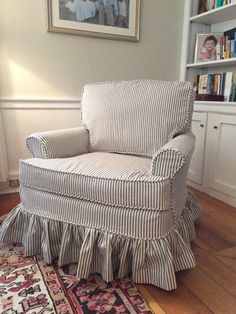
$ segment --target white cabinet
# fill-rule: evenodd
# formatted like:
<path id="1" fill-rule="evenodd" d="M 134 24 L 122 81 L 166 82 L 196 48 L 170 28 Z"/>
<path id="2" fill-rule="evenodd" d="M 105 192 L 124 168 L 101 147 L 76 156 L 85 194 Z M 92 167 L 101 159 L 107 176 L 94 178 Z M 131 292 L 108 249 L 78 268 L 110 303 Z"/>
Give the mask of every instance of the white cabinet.
<path id="1" fill-rule="evenodd" d="M 201 190 L 208 194 L 236 207 L 236 115 L 230 115 L 215 113 L 194 112 L 193 117 L 192 130 L 196 137 L 196 144 L 188 175 L 189 185 Z"/>
<path id="2" fill-rule="evenodd" d="M 188 178 L 188 179 L 196 183 L 201 185 L 203 182 L 204 157 L 205 143 L 205 136 L 207 125 L 206 126 L 207 118 L 207 113 L 201 112 L 194 112 L 193 114 L 192 125 L 192 132 L 195 134 L 196 138 L 195 144 L 195 148 L 191 161 L 189 169 Z"/>
<path id="3" fill-rule="evenodd" d="M 206 184 L 208 188 L 221 192 L 232 197 L 236 197 L 236 116 L 233 116 L 220 114 L 208 113 L 208 128 L 206 146 Z"/>

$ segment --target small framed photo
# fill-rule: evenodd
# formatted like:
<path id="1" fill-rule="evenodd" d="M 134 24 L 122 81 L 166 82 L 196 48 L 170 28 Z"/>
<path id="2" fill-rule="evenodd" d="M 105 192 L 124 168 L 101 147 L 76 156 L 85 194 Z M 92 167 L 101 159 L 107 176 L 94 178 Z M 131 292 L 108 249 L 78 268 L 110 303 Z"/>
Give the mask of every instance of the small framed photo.
<path id="1" fill-rule="evenodd" d="M 196 43 L 195 53 L 195 57 L 194 61 L 195 63 L 200 62 L 206 62 L 216 60 L 218 59 L 219 52 L 220 46 L 220 41 L 221 37 L 225 34 L 221 33 L 207 33 L 205 34 L 197 34 Z"/>
<path id="2" fill-rule="evenodd" d="M 139 35 L 140 5 L 140 0 L 63 0 L 47 0 L 48 22 L 48 32 L 55 32 L 78 35 L 116 39 L 134 41 L 139 41 Z"/>

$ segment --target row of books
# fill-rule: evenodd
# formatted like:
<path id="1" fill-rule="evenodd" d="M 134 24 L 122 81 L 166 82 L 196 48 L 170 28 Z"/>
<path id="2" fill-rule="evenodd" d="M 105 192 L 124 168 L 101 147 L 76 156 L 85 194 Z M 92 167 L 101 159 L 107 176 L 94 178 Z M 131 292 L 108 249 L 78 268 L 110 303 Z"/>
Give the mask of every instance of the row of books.
<path id="1" fill-rule="evenodd" d="M 213 9 L 229 4 L 235 1 L 227 0 L 213 0 L 215 1 L 210 1 L 212 4 L 212 9 Z"/>
<path id="2" fill-rule="evenodd" d="M 236 71 L 232 72 L 230 72 L 220 73 L 209 74 L 197 75 L 195 78 L 194 83 L 194 87 L 196 94 L 205 95 L 220 95 L 224 96 L 224 101 L 232 102 L 236 102 Z"/>
<path id="3" fill-rule="evenodd" d="M 236 57 L 236 28 L 234 32 L 234 33 L 230 35 L 225 35 L 220 37 L 218 42 L 216 46 L 216 59 L 218 60 L 222 59 L 226 59 L 234 57 Z M 227 33 L 226 31 L 225 33 Z"/>
<path id="4" fill-rule="evenodd" d="M 236 3 L 236 1 L 234 0 L 200 0 L 199 3 L 198 15 L 199 14 L 200 14 L 210 10 L 218 8 L 232 3 Z"/>

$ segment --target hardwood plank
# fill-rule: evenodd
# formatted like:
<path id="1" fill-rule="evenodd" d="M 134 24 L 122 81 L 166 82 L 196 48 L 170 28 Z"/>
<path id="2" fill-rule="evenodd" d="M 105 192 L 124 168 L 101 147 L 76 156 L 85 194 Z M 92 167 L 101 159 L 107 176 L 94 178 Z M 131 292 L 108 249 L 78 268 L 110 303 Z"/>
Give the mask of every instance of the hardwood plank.
<path id="1" fill-rule="evenodd" d="M 208 252 L 212 252 L 226 249 L 232 246 L 232 244 L 231 243 L 224 240 L 221 235 L 220 235 L 214 230 L 204 223 L 204 222 L 201 217 L 197 222 L 195 225 L 196 231 L 196 238 L 193 243 L 195 243 L 204 250 Z"/>
<path id="2" fill-rule="evenodd" d="M 215 314 L 235 314 L 236 304 L 236 299 L 227 291 L 214 279 L 208 276 L 205 272 L 201 270 L 198 265 L 195 269 L 191 270 L 184 271 L 177 273 L 177 277 L 179 281 L 183 282 L 188 289 L 203 303 Z"/>
<path id="3" fill-rule="evenodd" d="M 228 267 L 219 260 L 215 258 L 215 256 L 208 253 L 204 251 L 200 248 L 195 245 L 193 245 L 193 251 L 195 254 L 197 262 L 198 267 L 211 278 L 217 282 L 219 284 L 230 294 L 236 299 L 236 273 L 234 272 Z"/>
<path id="4" fill-rule="evenodd" d="M 6 194 L 0 195 L 0 216 L 8 213 L 18 204 L 20 203 L 20 198 L 19 193 L 14 193 L 12 194 Z"/>
<path id="5" fill-rule="evenodd" d="M 203 314 L 207 314 L 214 313 L 210 309 L 197 298 L 184 284 L 184 283 L 178 280 L 178 289 L 173 291 L 165 291 L 161 289 L 155 287 L 151 285 L 142 285 L 156 301 L 161 308 L 165 313 L 172 314 L 195 314 L 199 313 Z M 148 301 L 148 297 L 146 300 Z"/>
<path id="6" fill-rule="evenodd" d="M 215 258 L 222 262 L 225 265 L 230 268 L 231 271 L 236 273 L 236 247 L 231 247 L 231 248 L 224 250 L 216 252 L 213 254 Z"/>
<path id="7" fill-rule="evenodd" d="M 204 226 L 215 234 L 221 237 L 221 239 L 225 241 L 227 243 L 228 241 L 229 247 L 232 246 L 236 245 L 236 228 L 234 227 L 229 223 L 227 224 L 226 222 L 222 223 L 223 222 L 220 223 L 213 215 L 209 215 L 203 214 L 201 218 L 201 224 L 204 225 Z M 231 220 L 230 218 L 229 221 Z"/>

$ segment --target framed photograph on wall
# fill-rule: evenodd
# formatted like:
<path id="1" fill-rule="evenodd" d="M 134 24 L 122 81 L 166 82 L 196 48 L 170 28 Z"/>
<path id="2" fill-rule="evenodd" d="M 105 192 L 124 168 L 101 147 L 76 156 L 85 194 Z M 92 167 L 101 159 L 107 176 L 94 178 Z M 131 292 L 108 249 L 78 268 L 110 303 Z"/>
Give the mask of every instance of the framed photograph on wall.
<path id="1" fill-rule="evenodd" d="M 140 0 L 47 0 L 48 22 L 48 32 L 55 32 L 78 35 L 97 37 L 123 40 L 138 41 L 139 37 L 140 4 Z"/>
<path id="2" fill-rule="evenodd" d="M 204 34 L 197 34 L 196 40 L 195 57 L 194 61 L 195 63 L 200 62 L 204 62 L 213 61 L 218 59 L 217 54 L 219 53 L 220 43 L 220 39 L 223 35 L 223 33 L 208 33 Z"/>

